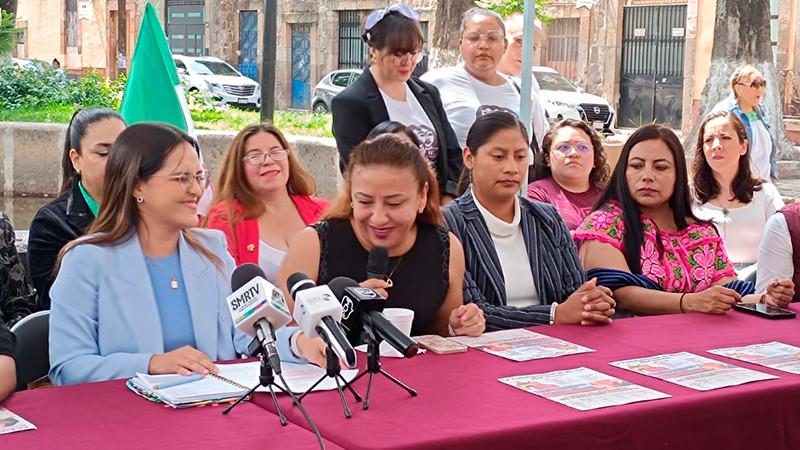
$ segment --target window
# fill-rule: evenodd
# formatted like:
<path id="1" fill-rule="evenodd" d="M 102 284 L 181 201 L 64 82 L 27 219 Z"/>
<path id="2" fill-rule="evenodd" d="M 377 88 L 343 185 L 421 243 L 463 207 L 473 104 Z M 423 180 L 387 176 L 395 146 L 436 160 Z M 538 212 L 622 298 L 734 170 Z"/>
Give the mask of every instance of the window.
<path id="1" fill-rule="evenodd" d="M 185 64 L 181 61 L 176 59 L 177 60 L 174 60 L 176 67 L 179 70 L 184 69 L 182 70 L 186 70 L 186 68 Z"/>
<path id="2" fill-rule="evenodd" d="M 547 41 L 546 65 L 565 75 L 568 79 L 575 80 L 577 77 L 577 64 L 579 49 L 580 18 L 563 18 L 561 19 L 554 19 L 551 23 L 547 25 L 547 32 L 548 36 Z"/>
<path id="3" fill-rule="evenodd" d="M 367 47 L 363 42 L 361 38 L 361 26 L 362 22 L 369 11 L 363 10 L 347 10 L 343 11 L 339 11 L 339 44 L 338 69 L 360 69 L 364 68 L 368 65 L 369 59 Z"/>
<path id="4" fill-rule="evenodd" d="M 332 84 L 336 86 L 344 87 L 348 87 L 348 82 L 350 78 L 350 72 L 339 72 L 333 74 L 332 79 Z"/>
<path id="5" fill-rule="evenodd" d="M 779 17 L 779 8 L 780 0 L 770 0 L 770 32 L 771 46 L 773 54 L 773 63 L 777 63 L 777 43 L 778 39 Z"/>

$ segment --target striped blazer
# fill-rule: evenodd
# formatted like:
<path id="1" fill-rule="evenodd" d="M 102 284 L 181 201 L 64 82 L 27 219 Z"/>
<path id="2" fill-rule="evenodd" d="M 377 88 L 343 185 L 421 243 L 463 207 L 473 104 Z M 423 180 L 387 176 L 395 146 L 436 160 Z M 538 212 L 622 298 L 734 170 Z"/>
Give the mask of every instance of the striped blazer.
<path id="1" fill-rule="evenodd" d="M 541 304 L 520 308 L 507 305 L 505 281 L 500 262 L 487 226 L 474 200 L 470 188 L 464 194 L 443 208 L 444 218 L 447 226 L 460 240 L 464 249 L 466 265 L 464 284 L 464 302 L 475 302 L 485 313 L 487 330 L 494 330 L 524 327 L 549 323 L 551 303 L 564 301 L 585 282 L 585 276 L 569 231 L 554 206 L 520 198 L 521 216 L 520 224 L 531 266 L 534 282 Z"/>

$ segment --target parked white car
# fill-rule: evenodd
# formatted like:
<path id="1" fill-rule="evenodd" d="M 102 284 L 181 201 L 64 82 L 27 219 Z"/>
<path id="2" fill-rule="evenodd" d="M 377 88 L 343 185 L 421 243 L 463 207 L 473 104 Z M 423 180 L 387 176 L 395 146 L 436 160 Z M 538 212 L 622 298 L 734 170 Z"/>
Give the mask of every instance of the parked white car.
<path id="1" fill-rule="evenodd" d="M 557 71 L 549 67 L 541 66 L 534 66 L 532 70 L 535 77 L 540 86 L 540 97 L 552 123 L 567 118 L 572 118 L 586 121 L 599 131 L 611 132 L 615 114 L 613 107 L 603 98 L 595 95 L 586 93 Z"/>
<path id="2" fill-rule="evenodd" d="M 187 91 L 200 91 L 210 94 L 218 104 L 223 104 L 260 109 L 261 105 L 261 88 L 259 84 L 251 79 L 244 76 L 223 60 L 213 57 L 191 57 L 172 54 L 179 76 L 186 87 Z"/>
<path id="3" fill-rule="evenodd" d="M 318 82 L 314 89 L 311 103 L 313 112 L 319 114 L 330 112 L 332 99 L 336 95 L 358 79 L 362 73 L 362 69 L 344 69 L 330 72 Z"/>

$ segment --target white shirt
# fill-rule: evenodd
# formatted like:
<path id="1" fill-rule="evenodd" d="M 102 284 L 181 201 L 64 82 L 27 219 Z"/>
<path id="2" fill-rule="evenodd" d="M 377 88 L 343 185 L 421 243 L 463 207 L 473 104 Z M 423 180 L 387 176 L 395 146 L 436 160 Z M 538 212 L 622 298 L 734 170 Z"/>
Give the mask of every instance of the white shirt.
<path id="1" fill-rule="evenodd" d="M 518 116 L 520 112 L 520 93 L 514 83 L 504 76 L 506 82 L 497 86 L 493 86 L 478 80 L 469 74 L 463 65 L 448 67 L 432 70 L 424 74 L 421 79 L 434 85 L 440 90 L 443 105 L 449 121 L 462 148 L 466 147 L 466 139 L 469 130 L 477 118 L 489 112 L 503 110 L 511 112 Z M 549 127 L 535 90 L 532 90 L 532 110 L 531 125 L 535 133 L 540 149 L 542 140 Z"/>
<path id="2" fill-rule="evenodd" d="M 751 128 L 753 141 L 750 146 L 751 168 L 753 177 L 762 179 L 768 183 L 771 183 L 770 170 L 771 166 L 770 161 L 770 156 L 772 148 L 772 142 L 768 131 L 765 126 L 763 120 L 751 120 L 750 124 Z"/>
<path id="3" fill-rule="evenodd" d="M 264 272 L 268 281 L 276 285 L 278 272 L 283 261 L 286 255 L 286 252 L 275 248 L 267 244 L 262 240 L 259 240 L 259 265 Z"/>
<path id="4" fill-rule="evenodd" d="M 508 223 L 498 218 L 481 205 L 473 193 L 473 199 L 486 224 L 490 234 L 501 265 L 502 273 L 504 277 L 507 302 L 507 306 L 522 307 L 541 304 L 534 282 L 529 258 L 520 224 L 521 218 L 521 212 L 519 201 L 515 196 L 515 212 L 512 222 Z"/>
<path id="5" fill-rule="evenodd" d="M 794 276 L 793 247 L 787 223 L 784 214 L 780 213 L 771 216 L 767 221 L 758 254 L 758 262 L 756 288 L 756 292 L 765 292 L 768 284 L 774 279 L 790 279 Z"/>
<path id="6" fill-rule="evenodd" d="M 432 166 L 435 164 L 439 149 L 438 136 L 432 123 L 411 90 L 406 83 L 406 101 L 397 101 L 388 96 L 384 91 L 380 90 L 381 95 L 384 101 L 390 120 L 402 123 L 410 129 L 416 136 L 420 143 L 420 150 Z"/>
<path id="7" fill-rule="evenodd" d="M 750 264 L 758 262 L 758 248 L 762 238 L 767 219 L 785 205 L 775 185 L 764 183 L 760 191 L 755 191 L 751 202 L 741 207 L 729 208 L 727 217 L 723 212 L 723 208 L 709 203 L 701 205 L 694 204 L 692 210 L 699 219 L 713 221 L 723 241 L 727 255 L 733 264 L 746 263 Z"/>

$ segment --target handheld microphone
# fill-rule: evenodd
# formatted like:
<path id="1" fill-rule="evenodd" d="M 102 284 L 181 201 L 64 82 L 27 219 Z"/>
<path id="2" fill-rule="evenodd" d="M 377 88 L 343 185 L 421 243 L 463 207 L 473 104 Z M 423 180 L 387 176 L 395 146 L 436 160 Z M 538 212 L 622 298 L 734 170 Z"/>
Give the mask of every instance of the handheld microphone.
<path id="1" fill-rule="evenodd" d="M 291 315 L 282 293 L 276 286 L 266 280 L 263 270 L 258 265 L 247 263 L 236 268 L 233 273 L 231 284 L 233 292 L 226 300 L 235 328 L 251 337 L 255 337 L 273 369 L 277 375 L 281 373 L 280 361 L 275 344 L 274 330 L 283 327 L 291 321 Z M 258 348 L 251 347 L 251 357 L 258 353 Z"/>
<path id="2" fill-rule="evenodd" d="M 367 275 L 367 279 L 376 278 L 376 279 L 387 280 L 387 276 L 389 263 L 389 258 L 388 249 L 384 247 L 374 246 L 369 253 L 366 269 Z"/>
<path id="3" fill-rule="evenodd" d="M 294 302 L 294 317 L 302 331 L 310 338 L 321 337 L 341 361 L 343 361 L 350 369 L 356 366 L 356 355 L 352 346 L 348 341 L 339 323 L 342 315 L 342 307 L 331 290 L 328 286 L 317 286 L 306 274 L 298 272 L 288 277 L 287 284 Z"/>
<path id="4" fill-rule="evenodd" d="M 417 354 L 419 347 L 415 341 L 403 333 L 382 314 L 386 299 L 371 288 L 361 287 L 352 279 L 345 277 L 338 277 L 330 281 L 329 286 L 343 306 L 342 323 L 348 330 L 348 340 L 352 343 L 358 344 L 361 334 L 362 325 L 370 328 L 375 334 L 388 343 L 407 358 L 411 358 Z"/>

